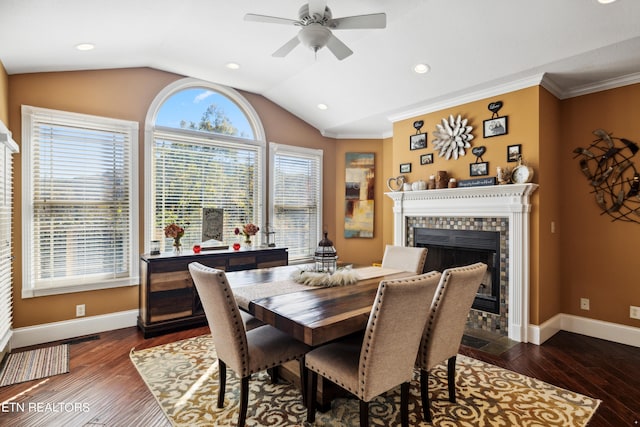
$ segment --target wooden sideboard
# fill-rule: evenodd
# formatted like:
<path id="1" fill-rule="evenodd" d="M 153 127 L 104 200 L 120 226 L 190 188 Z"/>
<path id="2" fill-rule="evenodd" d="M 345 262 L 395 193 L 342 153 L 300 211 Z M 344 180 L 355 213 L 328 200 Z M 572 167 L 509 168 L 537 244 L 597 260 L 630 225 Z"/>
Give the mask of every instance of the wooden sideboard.
<path id="1" fill-rule="evenodd" d="M 204 325 L 207 323 L 203 308 L 188 269 L 188 265 L 193 262 L 228 271 L 234 271 L 288 265 L 288 252 L 286 248 L 259 248 L 252 250 L 222 250 L 202 252 L 198 254 L 188 251 L 179 254 L 165 253 L 158 255 L 143 254 L 140 259 L 140 277 L 138 326 L 146 338 L 177 330 Z"/>

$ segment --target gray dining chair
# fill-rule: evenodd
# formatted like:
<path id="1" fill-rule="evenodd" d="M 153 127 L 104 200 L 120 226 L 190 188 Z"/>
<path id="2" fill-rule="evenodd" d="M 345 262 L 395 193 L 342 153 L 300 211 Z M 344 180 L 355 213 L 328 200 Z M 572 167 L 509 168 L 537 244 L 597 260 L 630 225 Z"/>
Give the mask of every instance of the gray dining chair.
<path id="1" fill-rule="evenodd" d="M 369 402 L 377 396 L 399 385 L 401 386 L 401 426 L 408 426 L 408 400 L 409 384 L 413 375 L 416 356 L 429 311 L 441 275 L 438 271 L 422 275 L 380 282 L 364 335 L 351 336 L 316 348 L 308 353 L 305 358 L 305 365 L 308 372 L 307 387 L 307 421 L 311 423 L 315 422 L 315 402 L 318 374 L 353 394 L 360 400 L 360 426 L 368 426 Z"/>
<path id="2" fill-rule="evenodd" d="M 428 392 L 428 373 L 430 369 L 447 360 L 449 402 L 455 403 L 455 373 L 456 359 L 471 306 L 487 270 L 487 265 L 483 263 L 476 263 L 471 265 L 447 269 L 443 271 L 433 302 L 430 315 L 424 331 L 415 365 L 420 371 L 420 378 L 423 413 L 425 421 L 431 421 L 430 403 Z"/>
<path id="3" fill-rule="evenodd" d="M 410 247 L 391 245 L 386 245 L 381 265 L 384 268 L 389 268 L 422 274 L 427 254 L 427 248 L 419 247 Z"/>
<path id="4" fill-rule="evenodd" d="M 300 360 L 300 371 L 301 379 L 304 372 L 304 356 L 310 350 L 308 346 L 285 333 L 269 325 L 264 325 L 248 331 L 245 330 L 240 312 L 224 271 L 208 267 L 196 262 L 189 264 L 189 270 L 201 299 L 213 340 L 218 359 L 219 373 L 219 391 L 217 403 L 218 408 L 223 408 L 226 383 L 226 371 L 227 365 L 241 377 L 240 407 L 237 425 L 241 427 L 245 425 L 248 404 L 249 384 L 251 374 L 273 368 L 291 360 Z"/>

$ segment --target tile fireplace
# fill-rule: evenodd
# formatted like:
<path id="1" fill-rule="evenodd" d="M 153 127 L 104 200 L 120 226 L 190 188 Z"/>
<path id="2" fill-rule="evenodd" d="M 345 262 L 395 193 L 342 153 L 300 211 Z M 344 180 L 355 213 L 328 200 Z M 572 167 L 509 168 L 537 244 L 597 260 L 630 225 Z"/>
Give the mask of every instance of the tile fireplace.
<path id="1" fill-rule="evenodd" d="M 472 243 L 466 254 L 456 255 L 461 263 L 471 259 L 465 256 L 480 256 L 479 260 L 492 265 L 491 275 L 483 281 L 485 286 L 492 286 L 489 291 L 483 288 L 479 304 L 477 299 L 469 319 L 472 326 L 493 331 L 505 335 L 514 341 L 528 342 L 527 332 L 529 320 L 529 232 L 530 196 L 537 188 L 537 184 L 514 184 L 508 185 L 385 193 L 394 201 L 394 244 L 406 246 L 424 246 L 424 236 L 439 241 L 441 246 L 451 249 L 452 243 L 442 244 L 443 238 Z M 433 258 L 449 257 L 446 262 L 451 262 L 452 253 L 439 254 L 437 246 Z M 491 242 L 473 242 L 478 237 L 486 237 L 492 235 Z M 478 249 L 473 245 L 486 249 L 484 254 L 468 254 Z M 432 248 L 426 257 L 428 269 Z M 446 235 L 455 237 L 441 237 Z"/>

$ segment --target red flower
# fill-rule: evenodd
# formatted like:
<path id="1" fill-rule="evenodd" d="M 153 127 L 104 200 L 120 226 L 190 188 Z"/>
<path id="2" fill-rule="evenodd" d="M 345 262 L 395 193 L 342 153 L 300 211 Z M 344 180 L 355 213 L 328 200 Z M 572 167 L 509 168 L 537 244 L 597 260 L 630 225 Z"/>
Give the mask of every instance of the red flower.
<path id="1" fill-rule="evenodd" d="M 180 238 L 184 236 L 184 232 L 185 232 L 184 228 L 174 223 L 172 223 L 164 228 L 164 231 L 165 237 L 178 238 Z"/>

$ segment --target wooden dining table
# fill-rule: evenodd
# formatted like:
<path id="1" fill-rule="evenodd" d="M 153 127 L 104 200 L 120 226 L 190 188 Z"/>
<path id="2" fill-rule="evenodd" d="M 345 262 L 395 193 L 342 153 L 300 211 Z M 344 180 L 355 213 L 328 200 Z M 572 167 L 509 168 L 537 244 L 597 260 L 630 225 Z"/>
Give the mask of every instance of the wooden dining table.
<path id="1" fill-rule="evenodd" d="M 311 346 L 317 346 L 365 329 L 380 281 L 411 276 L 416 273 L 378 267 L 354 267 L 352 271 L 358 275 L 358 281 L 352 284 L 337 286 L 309 286 L 298 283 L 292 279 L 292 274 L 298 274 L 309 266 L 289 266 L 276 267 L 227 273 L 227 277 L 240 308 L 245 310 L 260 320 L 285 332 L 297 339 Z"/>
<path id="2" fill-rule="evenodd" d="M 311 346 L 317 346 L 365 329 L 380 281 L 411 276 L 415 273 L 376 267 L 356 267 L 352 269 L 358 276 L 357 282 L 348 285 L 327 287 L 321 286 L 309 286 L 295 282 L 292 277 L 302 271 L 310 269 L 310 265 L 289 265 L 260 269 L 231 272 L 225 273 L 240 308 L 250 313 L 260 320 L 285 332 Z M 317 386 L 317 408 L 323 411 L 329 409 L 333 399 L 347 395 L 345 391 L 328 380 L 321 378 Z M 297 364 L 289 361 L 278 369 L 279 375 L 304 389 Z"/>

